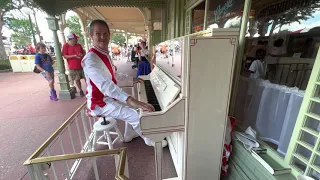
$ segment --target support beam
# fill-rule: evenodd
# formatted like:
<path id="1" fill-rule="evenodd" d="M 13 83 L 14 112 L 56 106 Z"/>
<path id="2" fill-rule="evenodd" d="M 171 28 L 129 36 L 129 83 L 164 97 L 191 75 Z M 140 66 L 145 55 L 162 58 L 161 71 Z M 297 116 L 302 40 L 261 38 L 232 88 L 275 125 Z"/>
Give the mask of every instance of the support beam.
<path id="1" fill-rule="evenodd" d="M 69 83 L 68 77 L 65 73 L 65 69 L 64 62 L 62 56 L 61 49 L 58 38 L 57 31 L 59 27 L 57 19 L 55 17 L 49 16 L 47 19 L 48 25 L 50 30 L 52 30 L 53 34 L 54 43 L 55 47 L 55 54 L 59 72 L 59 82 L 60 88 L 59 95 L 59 99 L 63 100 L 66 99 L 71 99 L 75 98 L 75 92 L 71 90 Z"/>

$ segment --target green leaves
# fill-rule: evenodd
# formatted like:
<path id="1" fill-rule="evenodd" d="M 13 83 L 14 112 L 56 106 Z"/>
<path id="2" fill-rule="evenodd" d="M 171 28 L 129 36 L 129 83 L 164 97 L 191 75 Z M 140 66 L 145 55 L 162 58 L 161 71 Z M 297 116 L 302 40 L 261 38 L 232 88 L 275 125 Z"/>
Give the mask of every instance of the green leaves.
<path id="1" fill-rule="evenodd" d="M 81 33 L 81 26 L 79 21 L 79 17 L 77 16 L 72 16 L 68 19 L 67 20 L 67 27 L 69 27 L 71 33 L 75 33 L 78 37 L 79 35 L 78 43 L 82 44 L 83 46 L 84 42 L 83 35 Z"/>
<path id="2" fill-rule="evenodd" d="M 11 39 L 15 44 L 19 46 L 24 45 L 31 43 L 32 35 L 32 31 L 31 26 L 30 28 L 30 23 L 29 19 L 25 18 L 20 19 L 12 18 L 7 18 L 6 23 L 6 25 L 9 29 L 13 31 L 13 34 L 11 35 Z M 34 27 L 35 27 L 34 23 L 33 26 Z M 34 29 L 32 30 L 34 31 L 36 30 Z"/>
<path id="3" fill-rule="evenodd" d="M 124 35 L 121 33 L 122 34 L 118 33 L 113 33 L 111 38 L 111 42 L 112 42 L 116 44 L 121 45 L 125 43 L 126 43 L 126 39 Z"/>

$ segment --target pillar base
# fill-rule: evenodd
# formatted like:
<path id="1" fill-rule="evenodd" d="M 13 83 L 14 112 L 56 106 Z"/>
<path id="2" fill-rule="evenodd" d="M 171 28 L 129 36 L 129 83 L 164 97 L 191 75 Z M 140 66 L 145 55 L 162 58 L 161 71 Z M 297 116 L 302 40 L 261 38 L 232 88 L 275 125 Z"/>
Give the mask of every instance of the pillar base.
<path id="1" fill-rule="evenodd" d="M 74 99 L 75 97 L 75 93 L 71 88 L 68 90 L 60 90 L 59 93 L 59 99 L 62 100 L 67 100 Z"/>

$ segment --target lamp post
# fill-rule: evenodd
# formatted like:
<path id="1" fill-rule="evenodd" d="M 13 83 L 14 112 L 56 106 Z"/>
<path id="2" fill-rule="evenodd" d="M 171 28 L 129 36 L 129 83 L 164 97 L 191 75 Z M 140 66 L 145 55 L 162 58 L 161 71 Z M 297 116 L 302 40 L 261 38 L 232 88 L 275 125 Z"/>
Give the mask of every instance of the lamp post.
<path id="1" fill-rule="evenodd" d="M 29 20 L 30 27 L 32 32 L 33 40 L 34 47 L 36 47 L 36 40 L 34 31 L 31 18 L 31 10 L 28 8 L 22 8 L 21 11 L 28 16 Z"/>

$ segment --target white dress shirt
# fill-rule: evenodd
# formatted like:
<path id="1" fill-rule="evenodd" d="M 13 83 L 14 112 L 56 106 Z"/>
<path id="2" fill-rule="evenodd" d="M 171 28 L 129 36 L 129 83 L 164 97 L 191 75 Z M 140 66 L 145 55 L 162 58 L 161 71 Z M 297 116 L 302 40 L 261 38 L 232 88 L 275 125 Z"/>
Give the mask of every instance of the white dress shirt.
<path id="1" fill-rule="evenodd" d="M 129 95 L 126 93 L 112 81 L 112 74 L 109 70 L 106 65 L 96 53 L 92 52 L 88 52 L 84 57 L 82 61 L 82 66 L 86 77 L 87 87 L 87 93 L 88 107 L 92 107 L 91 104 L 93 103 L 97 105 L 95 102 L 99 102 L 103 101 L 106 105 L 109 102 L 114 101 L 114 99 L 118 100 L 125 103 Z M 129 81 L 133 82 L 133 77 L 124 74 L 118 73 L 115 70 L 113 63 L 110 58 L 107 51 L 100 50 L 97 46 L 93 48 L 95 49 L 108 58 L 111 65 L 112 66 L 116 81 Z M 99 90 L 104 96 L 103 99 L 98 99 L 101 98 L 98 94 L 93 92 L 93 86 L 96 86 Z"/>

